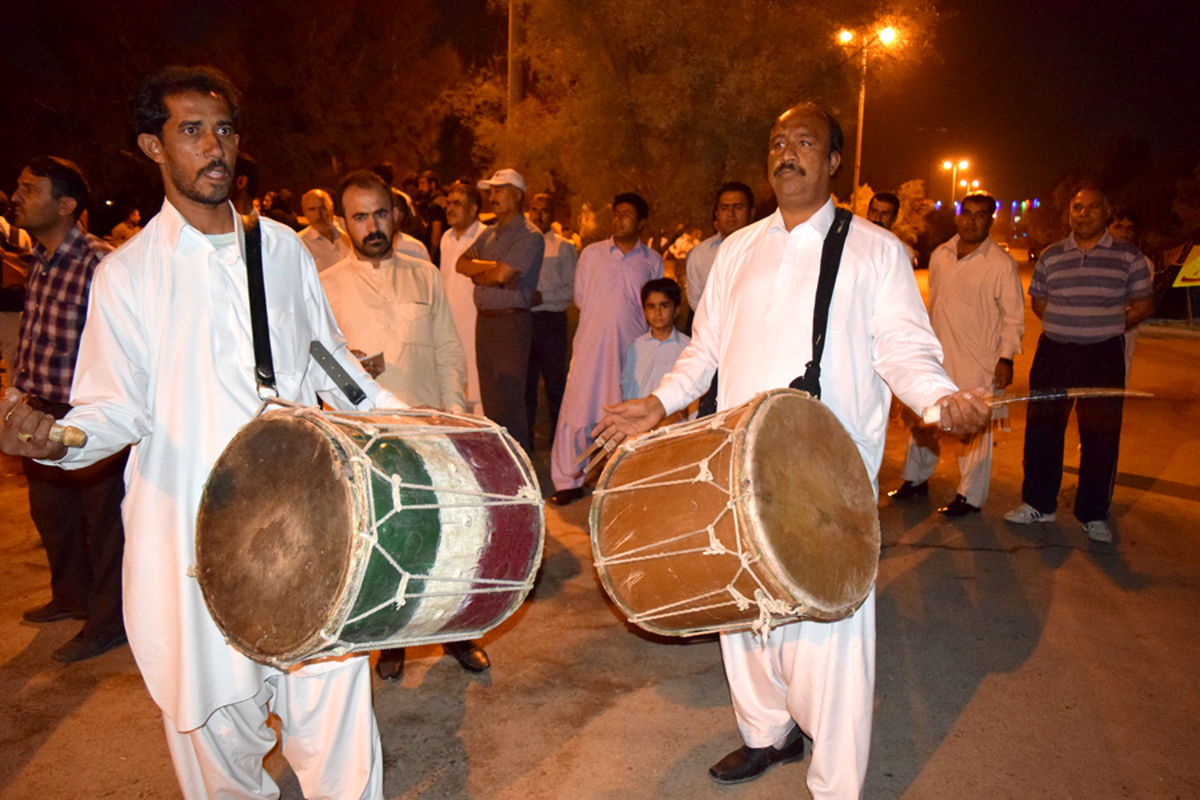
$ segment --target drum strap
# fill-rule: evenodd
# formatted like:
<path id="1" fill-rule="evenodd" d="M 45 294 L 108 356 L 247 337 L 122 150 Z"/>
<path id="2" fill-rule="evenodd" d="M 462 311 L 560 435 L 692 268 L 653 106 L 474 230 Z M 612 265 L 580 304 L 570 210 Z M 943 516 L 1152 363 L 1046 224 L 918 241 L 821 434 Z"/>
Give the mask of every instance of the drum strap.
<path id="1" fill-rule="evenodd" d="M 829 310 L 840 261 L 853 215 L 848 209 L 836 208 L 834 220 L 824 240 L 813 314 L 811 360 L 806 364 L 804 374 L 794 379 L 790 384 L 791 388 L 806 391 L 815 398 L 820 398 L 820 364 L 826 337 Z"/>
<path id="2" fill-rule="evenodd" d="M 261 232 L 257 215 L 242 215 L 245 237 L 245 251 L 253 344 L 255 359 L 255 376 L 259 397 L 263 397 L 265 390 L 277 396 L 275 376 L 271 351 L 263 271 Z"/>

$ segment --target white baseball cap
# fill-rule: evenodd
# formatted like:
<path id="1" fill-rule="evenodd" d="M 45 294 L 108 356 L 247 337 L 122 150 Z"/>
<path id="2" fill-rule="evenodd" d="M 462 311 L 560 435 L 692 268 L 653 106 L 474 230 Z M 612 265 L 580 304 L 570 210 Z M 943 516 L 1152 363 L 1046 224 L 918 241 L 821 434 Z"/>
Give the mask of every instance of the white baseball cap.
<path id="1" fill-rule="evenodd" d="M 510 185 L 514 186 L 522 191 L 526 191 L 526 185 L 522 176 L 515 170 L 506 168 L 496 171 L 490 179 L 479 181 L 477 185 L 479 189 L 488 189 L 504 185 Z"/>

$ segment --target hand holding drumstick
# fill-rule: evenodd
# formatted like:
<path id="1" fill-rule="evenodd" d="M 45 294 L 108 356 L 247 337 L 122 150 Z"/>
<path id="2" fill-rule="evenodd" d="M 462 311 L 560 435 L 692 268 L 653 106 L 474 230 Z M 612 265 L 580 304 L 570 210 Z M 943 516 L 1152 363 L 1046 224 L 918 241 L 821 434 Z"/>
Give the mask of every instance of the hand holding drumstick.
<path id="1" fill-rule="evenodd" d="M 588 473 L 626 439 L 651 430 L 666 416 L 665 409 L 657 397 L 653 395 L 623 402 L 613 406 L 604 407 L 606 414 L 592 430 L 593 444 L 580 456 L 579 462 L 592 458 L 583 470 L 584 474 Z"/>
<path id="2" fill-rule="evenodd" d="M 21 457 L 56 460 L 65 456 L 67 446 L 83 446 L 86 442 L 86 434 L 76 428 L 58 425 L 53 417 L 36 410 L 29 406 L 24 395 L 14 388 L 9 388 L 0 402 L 0 452 Z"/>

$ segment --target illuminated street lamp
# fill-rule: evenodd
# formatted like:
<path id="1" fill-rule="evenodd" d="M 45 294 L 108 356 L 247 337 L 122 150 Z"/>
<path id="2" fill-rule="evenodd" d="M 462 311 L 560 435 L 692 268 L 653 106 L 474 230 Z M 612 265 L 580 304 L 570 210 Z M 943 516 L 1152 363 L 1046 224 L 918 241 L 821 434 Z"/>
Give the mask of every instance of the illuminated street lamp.
<path id="1" fill-rule="evenodd" d="M 894 43 L 898 35 L 895 28 L 888 26 L 876 31 L 870 39 L 866 39 L 866 34 L 858 34 L 848 29 L 844 29 L 838 33 L 838 41 L 844 45 L 849 45 L 857 38 L 864 40 L 860 48 L 861 57 L 860 64 L 860 85 L 853 182 L 853 192 L 856 197 L 860 186 L 861 162 L 868 56 L 868 52 L 877 42 L 886 47 Z"/>
<path id="2" fill-rule="evenodd" d="M 944 161 L 942 165 L 943 169 L 951 171 L 951 203 L 955 203 L 956 191 L 956 187 L 960 184 L 957 175 L 959 169 L 966 170 L 969 165 L 967 160 L 964 159 L 957 162 L 953 162 L 949 160 Z"/>

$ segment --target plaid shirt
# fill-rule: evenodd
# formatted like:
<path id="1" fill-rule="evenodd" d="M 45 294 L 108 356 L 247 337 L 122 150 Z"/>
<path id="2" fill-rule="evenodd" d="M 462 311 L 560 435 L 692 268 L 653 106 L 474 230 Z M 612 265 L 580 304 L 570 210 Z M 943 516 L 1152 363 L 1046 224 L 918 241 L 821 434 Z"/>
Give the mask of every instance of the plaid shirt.
<path id="1" fill-rule="evenodd" d="M 72 227 L 54 254 L 48 260 L 46 250 L 40 242 L 35 242 L 32 250 L 37 262 L 31 269 L 27 278 L 14 385 L 22 391 L 52 402 L 68 403 L 80 335 L 86 318 L 89 289 L 96 267 L 111 248 L 100 240 Z"/>

